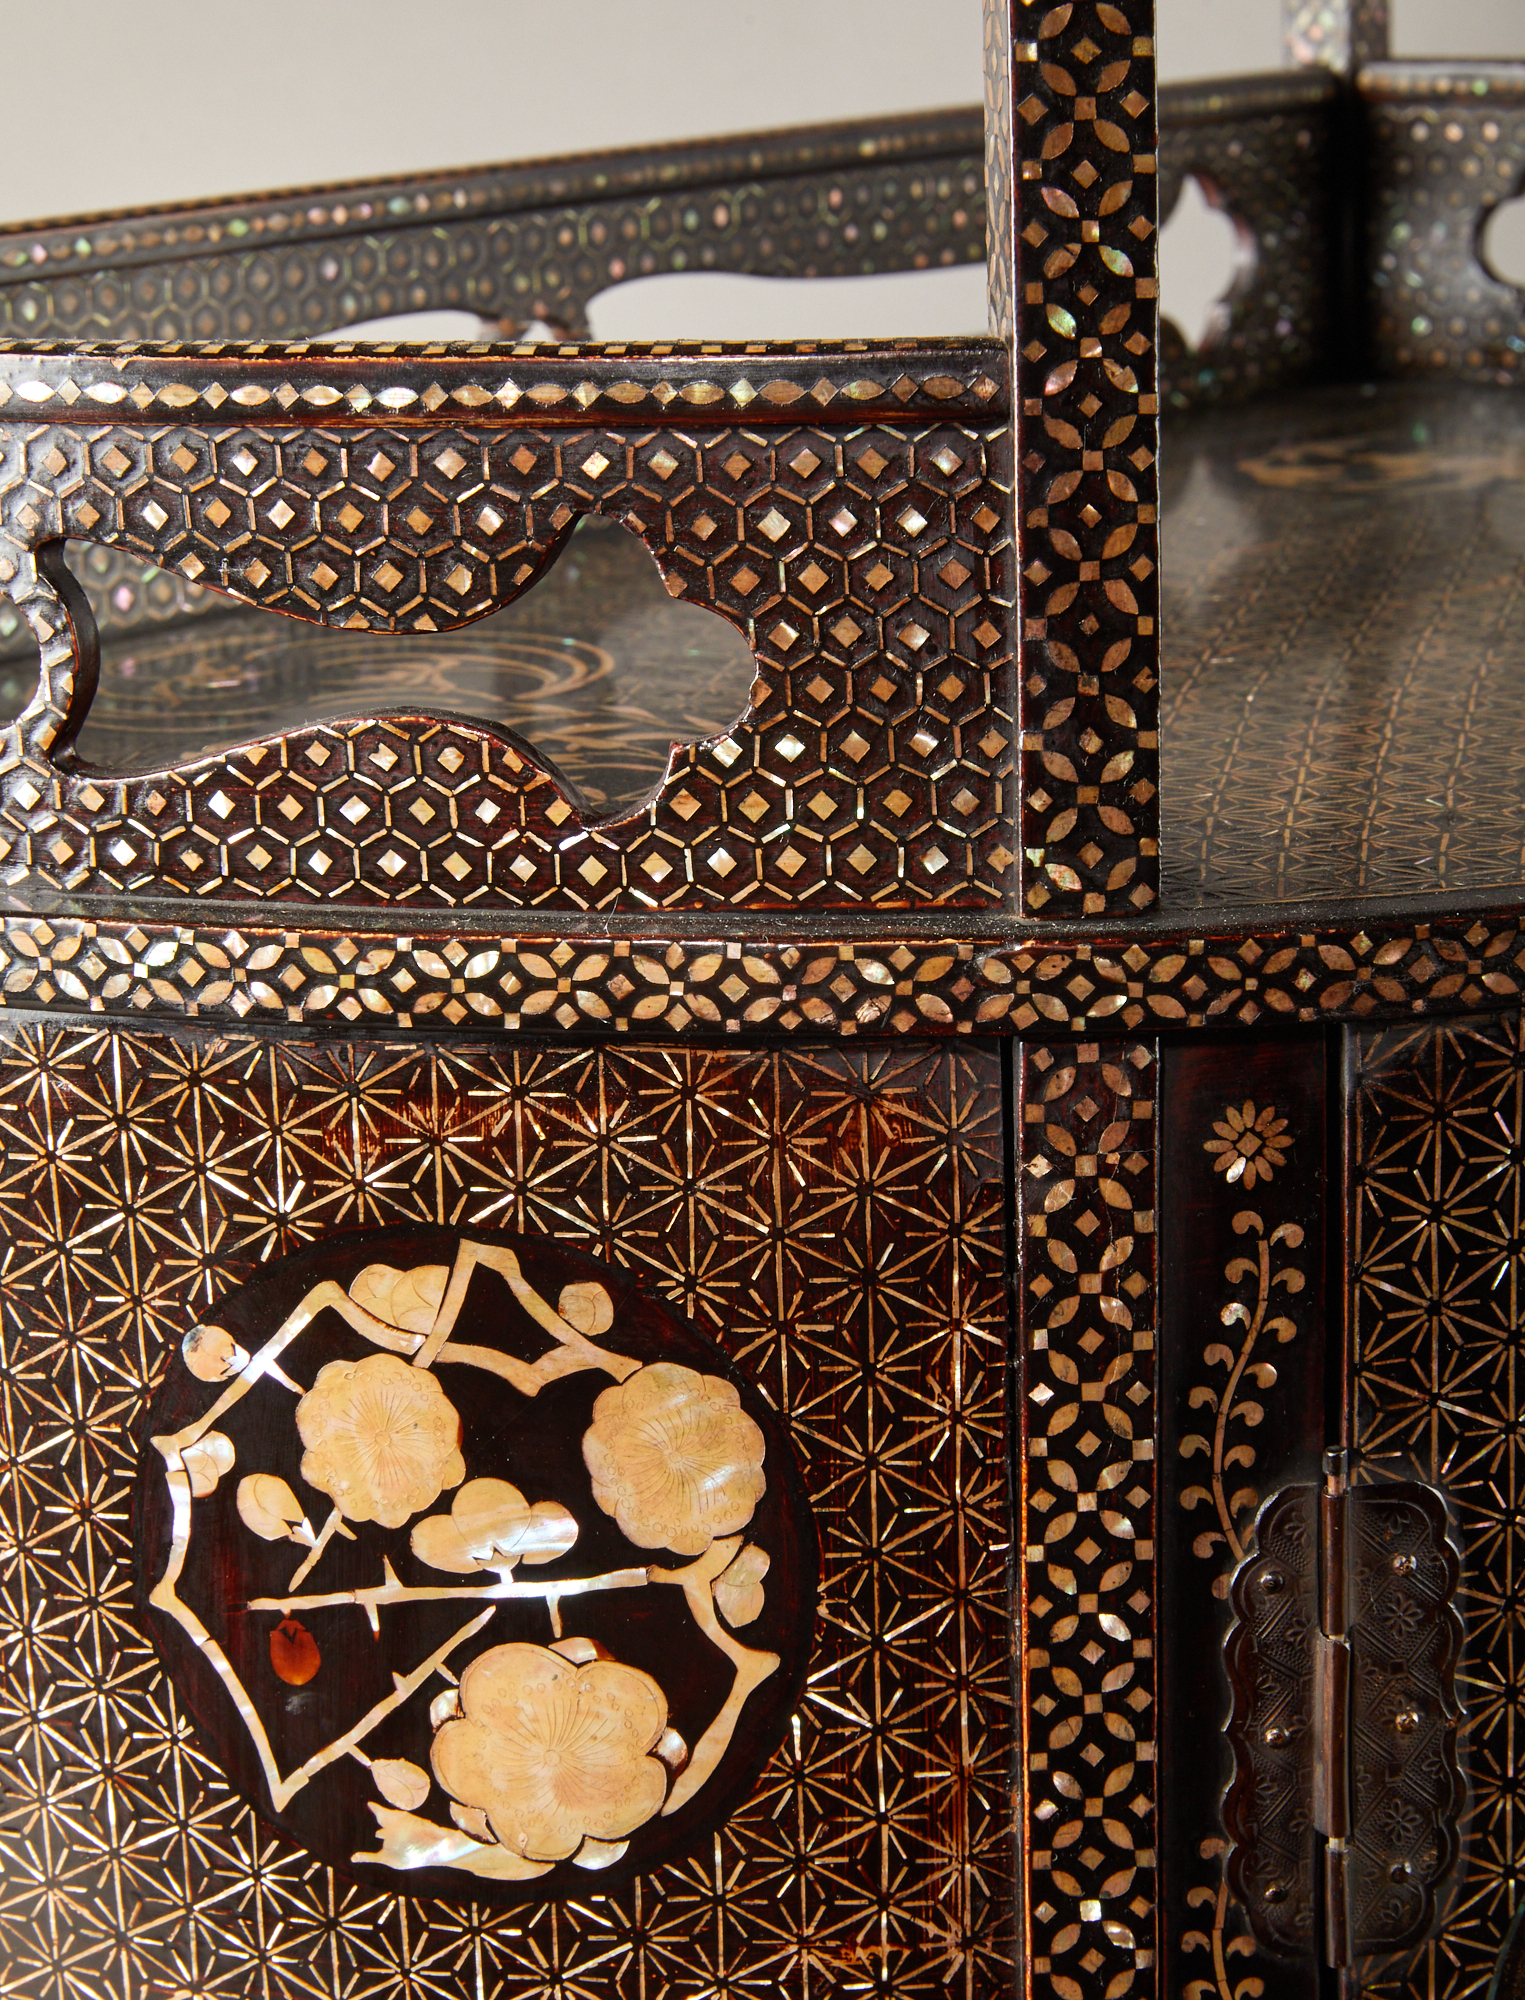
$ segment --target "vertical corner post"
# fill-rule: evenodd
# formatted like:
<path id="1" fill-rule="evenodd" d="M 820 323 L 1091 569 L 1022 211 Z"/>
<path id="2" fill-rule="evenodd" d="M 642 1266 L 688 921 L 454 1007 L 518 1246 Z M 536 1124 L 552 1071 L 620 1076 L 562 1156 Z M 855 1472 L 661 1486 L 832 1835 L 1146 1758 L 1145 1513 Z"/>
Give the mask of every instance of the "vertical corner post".
<path id="1" fill-rule="evenodd" d="M 1017 452 L 1016 507 L 1022 719 L 1022 905 L 1025 915 L 1052 920 L 1130 916 L 1150 911 L 1158 898 L 1157 141 L 1152 0 L 1082 0 L 1052 6 L 1023 0 L 986 0 L 987 139 L 992 325 L 1011 344 Z"/>
<path id="2" fill-rule="evenodd" d="M 1324 65 L 1345 74 L 1353 74 L 1369 63 L 1386 60 L 1390 51 L 1390 0 L 1285 0 L 1285 41 L 1290 61 L 1300 66 Z"/>

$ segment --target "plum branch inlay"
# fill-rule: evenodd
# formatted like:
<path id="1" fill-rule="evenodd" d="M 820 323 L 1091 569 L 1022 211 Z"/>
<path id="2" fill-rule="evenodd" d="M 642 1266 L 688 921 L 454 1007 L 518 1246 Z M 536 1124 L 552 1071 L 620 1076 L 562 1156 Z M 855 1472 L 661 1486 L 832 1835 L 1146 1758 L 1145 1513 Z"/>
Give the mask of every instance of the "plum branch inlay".
<path id="1" fill-rule="evenodd" d="M 641 1832 L 682 1814 L 685 1833 L 715 1823 L 784 1726 L 808 1645 L 810 1589 L 797 1486 L 776 1426 L 730 1376 L 699 1365 L 708 1343 L 649 1324 L 667 1315 L 578 1270 L 552 1302 L 525 1260 L 571 1261 L 552 1246 L 454 1238 L 450 1262 L 365 1260 L 364 1249 L 413 1232 L 372 1232 L 339 1248 L 339 1271 L 302 1286 L 284 1271 L 280 1307 L 261 1311 L 264 1280 L 188 1333 L 164 1398 L 178 1417 L 199 1383 L 218 1391 L 204 1409 L 151 1438 L 149 1514 L 158 1506 L 162 1554 L 147 1602 L 176 1625 L 220 1684 L 219 1720 L 237 1776 L 300 1837 L 313 1787 L 312 1826 L 345 1819 L 321 1793 L 337 1785 L 352 1798 L 348 1864 L 401 1872 L 435 1868 L 512 1886 L 538 1881 L 558 1868 L 641 1870 L 672 1843 Z M 756 1626 L 781 1645 L 743 1643 L 734 1628 Z M 379 1797 L 354 1798 L 355 1764 Z M 634 1621 L 604 1600 L 641 1601 Z M 367 1810 L 380 1844 L 364 1847 Z"/>

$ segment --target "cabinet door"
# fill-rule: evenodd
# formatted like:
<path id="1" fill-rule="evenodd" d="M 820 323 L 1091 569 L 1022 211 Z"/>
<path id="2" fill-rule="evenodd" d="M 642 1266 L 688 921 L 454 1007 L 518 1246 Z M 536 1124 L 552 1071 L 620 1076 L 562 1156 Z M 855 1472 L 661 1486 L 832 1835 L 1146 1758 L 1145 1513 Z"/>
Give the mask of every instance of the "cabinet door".
<path id="1" fill-rule="evenodd" d="M 1204 2000 L 1303 2000 L 1328 1989 L 1438 2000 L 1525 1990 L 1525 1952 L 1507 1940 L 1519 1901 L 1518 1607 L 1521 1158 L 1525 1158 L 1525 1052 L 1515 1016 L 1444 1025 L 1170 1047 L 1161 1055 L 1161 1298 L 1157 1626 L 1160 1989 Z"/>
<path id="2" fill-rule="evenodd" d="M 42 1023 L 0 1038 L 6 1280 L 0 1378 L 6 1537 L 0 1665 L 0 1965 L 9 1988 L 33 1997 L 562 1991 L 601 1996 L 859 1990 L 976 1998 L 1012 1976 L 1003 1095 L 1000 1054 L 987 1048 L 720 1050 L 362 1040 L 327 1045 Z M 522 1795 L 564 1753 L 583 1791 Z"/>
<path id="3" fill-rule="evenodd" d="M 1255 1942 L 1228 1881 L 1223 1799 L 1233 1770 L 1225 1645 L 1233 1619 L 1229 1583 L 1244 1561 L 1260 1505 L 1290 1480 L 1318 1472 L 1326 1418 L 1325 1280 L 1327 1042 L 1319 1035 L 1261 1041 L 1068 1043 L 1022 1049 L 1017 1094 L 1023 1361 L 1020 1434 L 1028 1990 L 1074 1999 L 1190 1993 L 1197 2000 L 1242 2000 L 1246 1991 L 1311 2000 L 1319 1984 L 1312 1958 L 1249 1964 Z"/>
<path id="4" fill-rule="evenodd" d="M 1234 2000 L 1247 1977 L 1260 1979 L 1266 2000 L 1311 2000 L 1317 1992 L 1317 1891 L 1310 1797 L 1277 1774 L 1257 1825 L 1256 1862 L 1289 1890 L 1274 1906 L 1286 1949 L 1278 1955 L 1258 1943 L 1247 1923 L 1224 1806 L 1235 1772 L 1228 1648 L 1237 1617 L 1230 1586 L 1255 1552 L 1260 1510 L 1288 1486 L 1319 1480 L 1325 1440 L 1338 1436 L 1337 1327 L 1331 1354 L 1326 1284 L 1340 1233 L 1328 1153 L 1328 1038 L 1317 1034 L 1182 1045 L 1165 1051 L 1161 1141 L 1167 1163 L 1162 1201 L 1160 1632 L 1161 1926 L 1166 1990 L 1204 2000 Z"/>

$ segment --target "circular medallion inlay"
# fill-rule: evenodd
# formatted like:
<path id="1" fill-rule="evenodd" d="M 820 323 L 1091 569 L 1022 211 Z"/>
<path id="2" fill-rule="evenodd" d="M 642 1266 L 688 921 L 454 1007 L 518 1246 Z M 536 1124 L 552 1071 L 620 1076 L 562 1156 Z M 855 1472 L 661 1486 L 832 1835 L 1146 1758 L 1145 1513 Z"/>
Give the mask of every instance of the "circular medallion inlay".
<path id="1" fill-rule="evenodd" d="M 547 1239 L 410 1226 L 336 1234 L 223 1297 L 171 1362 L 150 1419 L 139 1475 L 137 1541 L 147 1619 L 170 1673 L 233 1787 L 321 1859 L 396 1891 L 513 1902 L 613 1888 L 693 1847 L 734 1811 L 785 1734 L 807 1665 L 815 1607 L 817 1540 L 792 1448 L 770 1407 L 711 1341 L 622 1274 Z"/>

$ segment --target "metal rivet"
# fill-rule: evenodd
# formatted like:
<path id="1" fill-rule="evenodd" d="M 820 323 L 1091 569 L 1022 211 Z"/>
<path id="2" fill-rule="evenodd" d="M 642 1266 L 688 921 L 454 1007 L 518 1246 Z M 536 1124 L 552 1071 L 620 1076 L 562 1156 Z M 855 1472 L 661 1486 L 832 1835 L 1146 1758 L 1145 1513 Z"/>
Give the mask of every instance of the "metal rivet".
<path id="1" fill-rule="evenodd" d="M 1264 1892 L 1264 1901 L 1269 1904 L 1279 1904 L 1286 1900 L 1288 1893 L 1287 1885 L 1278 1882 L 1268 1885 Z"/>
<path id="2" fill-rule="evenodd" d="M 1393 1718 L 1394 1728 L 1401 1735 L 1413 1734 L 1419 1727 L 1421 1719 L 1420 1714 L 1411 1708 L 1398 1711 Z"/>
<path id="3" fill-rule="evenodd" d="M 1395 1882 L 1400 1881 L 1410 1876 L 1412 1872 L 1410 1863 L 1403 1860 L 1393 1862 L 1388 1870 L 1389 1878 Z"/>
<path id="4" fill-rule="evenodd" d="M 1401 1575 L 1413 1573 L 1417 1568 L 1417 1559 L 1411 1554 L 1400 1554 L 1393 1557 L 1391 1567 L 1394 1572 Z"/>
<path id="5" fill-rule="evenodd" d="M 1285 1577 L 1279 1570 L 1269 1569 L 1262 1573 L 1260 1580 L 1262 1589 L 1268 1594 L 1279 1594 L 1285 1587 Z"/>
<path id="6" fill-rule="evenodd" d="M 1275 1747 L 1279 1747 L 1287 1743 L 1290 1739 L 1290 1731 L 1285 1727 L 1278 1725 L 1273 1725 L 1265 1730 L 1263 1739 L 1266 1744 Z"/>

